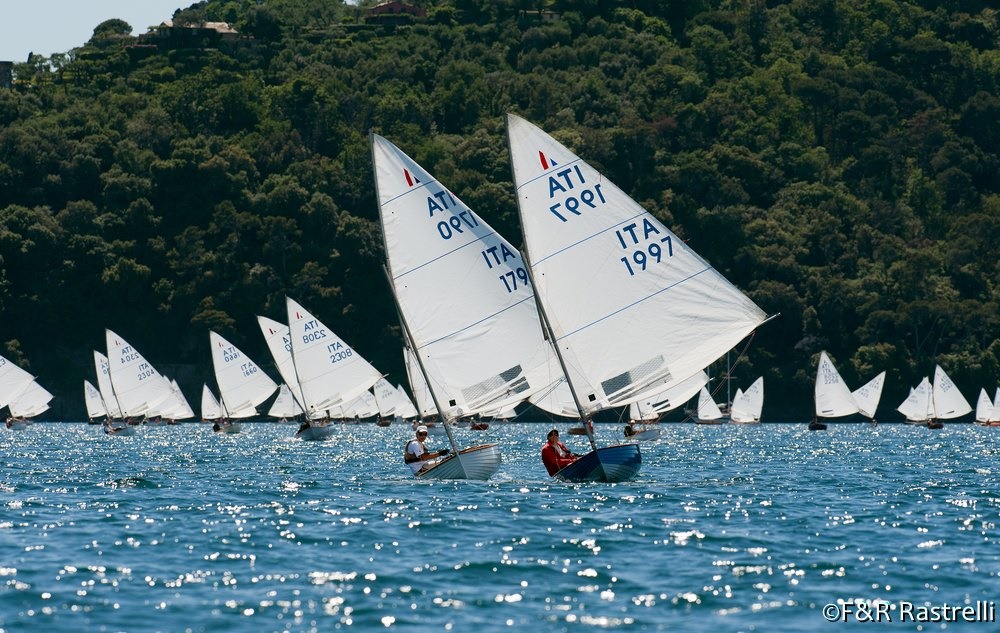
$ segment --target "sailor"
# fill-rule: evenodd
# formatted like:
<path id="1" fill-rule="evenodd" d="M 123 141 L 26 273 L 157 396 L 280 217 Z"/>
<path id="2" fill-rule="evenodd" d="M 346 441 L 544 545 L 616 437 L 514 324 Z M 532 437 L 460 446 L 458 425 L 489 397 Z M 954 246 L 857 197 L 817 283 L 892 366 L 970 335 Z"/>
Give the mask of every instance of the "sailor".
<path id="1" fill-rule="evenodd" d="M 541 450 L 542 460 L 550 476 L 555 474 L 566 466 L 574 462 L 579 457 L 568 450 L 566 446 L 559 441 L 559 431 L 554 428 L 547 433 L 547 442 Z"/>
<path id="2" fill-rule="evenodd" d="M 421 425 L 415 429 L 415 438 L 410 440 L 407 444 L 404 450 L 404 461 L 411 469 L 414 474 L 418 473 L 421 469 L 427 466 L 426 461 L 446 456 L 450 451 L 447 447 L 434 452 L 428 452 L 424 443 L 428 435 L 427 426 Z"/>

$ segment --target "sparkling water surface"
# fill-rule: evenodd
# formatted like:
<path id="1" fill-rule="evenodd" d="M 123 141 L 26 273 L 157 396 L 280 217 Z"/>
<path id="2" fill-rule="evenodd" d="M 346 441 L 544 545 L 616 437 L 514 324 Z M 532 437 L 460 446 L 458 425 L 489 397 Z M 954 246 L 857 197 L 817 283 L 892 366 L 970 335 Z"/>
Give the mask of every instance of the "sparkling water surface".
<path id="1" fill-rule="evenodd" d="M 660 441 L 642 443 L 643 467 L 637 480 L 623 484 L 568 484 L 550 481 L 538 456 L 550 423 L 492 425 L 489 431 L 456 430 L 461 445 L 499 441 L 505 463 L 490 482 L 416 482 L 401 461 L 409 426 L 343 425 L 328 442 L 300 442 L 292 424 L 245 424 L 240 435 L 215 434 L 204 424 L 141 428 L 135 437 L 106 437 L 97 425 L 37 423 L 22 431 L 0 431 L 0 633 L 27 631 L 226 631 L 241 632 L 362 630 L 547 631 L 795 631 L 856 625 L 826 622 L 823 605 L 857 599 L 956 605 L 997 600 L 1000 589 L 1000 550 L 998 546 L 1000 429 L 953 423 L 938 431 L 897 424 L 831 424 L 827 432 L 808 432 L 804 423 L 750 426 L 665 424 Z M 896 630 L 999 630 L 996 624 L 898 623 L 887 625 Z M 598 425 L 598 440 L 620 441 L 620 425 Z M 563 436 L 573 450 L 585 451 L 585 437 Z"/>

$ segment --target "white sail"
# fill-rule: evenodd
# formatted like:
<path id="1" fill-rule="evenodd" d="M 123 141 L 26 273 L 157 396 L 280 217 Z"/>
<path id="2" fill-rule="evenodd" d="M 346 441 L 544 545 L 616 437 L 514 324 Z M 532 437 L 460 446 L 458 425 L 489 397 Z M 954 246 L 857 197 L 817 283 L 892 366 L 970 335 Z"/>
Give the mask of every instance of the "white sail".
<path id="1" fill-rule="evenodd" d="M 942 368 L 938 365 L 935 370 L 933 388 L 934 417 L 938 419 L 949 419 L 956 418 L 971 412 L 972 407 Z"/>
<path id="2" fill-rule="evenodd" d="M 276 398 L 268 412 L 268 417 L 285 418 L 301 415 L 303 411 L 294 398 L 287 384 L 282 383 L 279 388 L 278 396 Z"/>
<path id="3" fill-rule="evenodd" d="M 123 418 L 123 416 L 112 386 L 110 374 L 110 362 L 105 355 L 95 350 L 93 353 L 94 357 L 98 388 L 108 414 L 110 418 L 119 419 Z"/>
<path id="4" fill-rule="evenodd" d="M 752 423 L 759 422 L 761 418 L 764 397 L 763 382 L 763 377 L 759 377 L 746 391 L 738 392 L 731 406 L 730 417 L 731 421 L 735 423 Z"/>
<path id="5" fill-rule="evenodd" d="M 126 417 L 140 416 L 172 395 L 169 384 L 145 358 L 131 345 L 111 330 L 106 330 L 106 337 L 111 383 L 122 413 Z"/>
<path id="6" fill-rule="evenodd" d="M 292 351 L 290 333 L 288 326 L 263 316 L 258 316 L 258 322 L 277 369 L 281 378 L 288 387 L 290 393 L 301 410 L 302 407 L 302 395 L 292 356 Z"/>
<path id="7" fill-rule="evenodd" d="M 519 252 L 442 184 L 387 139 L 372 134 L 372 146 L 387 259 L 395 294 L 433 391 L 449 418 L 513 406 L 562 376 L 550 373 L 550 350 L 544 340 L 526 268 Z"/>
<path id="8" fill-rule="evenodd" d="M 994 412 L 993 416 L 988 420 L 992 423 L 1000 422 L 1000 387 L 998 387 L 995 393 L 993 404 Z"/>
<path id="9" fill-rule="evenodd" d="M 858 407 L 859 412 L 866 417 L 870 418 L 874 418 L 882 393 L 886 372 L 883 371 L 870 381 L 852 393 L 852 395 Z"/>
<path id="10" fill-rule="evenodd" d="M 193 410 L 176 381 L 172 379 L 170 383 L 177 405 L 166 417 L 172 420 L 181 420 L 194 418 L 195 414 Z"/>
<path id="11" fill-rule="evenodd" d="M 220 335 L 212 331 L 210 337 L 213 366 L 220 395 L 220 403 L 228 417 L 251 417 L 257 414 L 256 407 L 269 398 L 277 388 L 277 384 L 248 357 L 234 345 Z"/>
<path id="12" fill-rule="evenodd" d="M 859 408 L 846 384 L 825 351 L 821 351 L 815 382 L 815 402 L 816 416 L 829 418 L 847 416 L 858 412 Z"/>
<path id="13" fill-rule="evenodd" d="M 90 381 L 84 379 L 84 394 L 85 402 L 88 418 L 109 417 L 105 407 L 99 391 Z"/>
<path id="14" fill-rule="evenodd" d="M 925 423 L 932 418 L 934 409 L 932 392 L 930 382 L 928 378 L 924 377 L 920 384 L 915 388 L 911 388 L 909 395 L 896 409 L 903 414 L 908 421 L 919 423 Z"/>
<path id="15" fill-rule="evenodd" d="M 217 420 L 222 418 L 222 410 L 219 402 L 207 384 L 203 385 L 201 404 L 201 416 L 203 420 Z"/>
<path id="16" fill-rule="evenodd" d="M 394 415 L 397 409 L 403 403 L 396 392 L 396 388 L 384 378 L 380 378 L 375 384 L 372 389 L 376 402 L 379 415 L 383 417 L 390 417 Z"/>
<path id="17" fill-rule="evenodd" d="M 987 393 L 985 389 L 981 389 L 975 412 L 975 420 L 979 423 L 986 423 L 991 421 L 996 416 L 994 405 Z"/>
<path id="18" fill-rule="evenodd" d="M 306 411 L 309 415 L 349 402 L 371 387 L 380 377 L 380 373 L 328 327 L 291 298 L 286 299 L 293 360 Z"/>
<path id="19" fill-rule="evenodd" d="M 545 390 L 533 394 L 529 399 L 530 403 L 554 415 L 574 418 L 579 416 L 568 382 L 563 378 L 558 382 Z"/>
<path id="20" fill-rule="evenodd" d="M 702 387 L 700 391 L 697 412 L 697 420 L 717 420 L 723 418 L 723 413 L 706 388 Z"/>
<path id="21" fill-rule="evenodd" d="M 396 412 L 397 416 L 407 419 L 418 417 L 418 412 L 412 400 L 401 384 L 397 384 L 396 387 L 399 397 L 402 399 L 402 403 Z"/>
<path id="22" fill-rule="evenodd" d="M 708 382 L 709 378 L 706 372 L 702 370 L 685 380 L 664 391 L 645 396 L 630 405 L 630 420 L 649 420 L 658 418 L 664 414 L 682 405 L 689 400 L 702 389 Z M 632 417 L 633 412 L 642 417 Z"/>
<path id="23" fill-rule="evenodd" d="M 52 400 L 53 395 L 35 381 L 31 379 L 9 403 L 9 413 L 15 418 L 27 419 L 42 414 L 50 408 L 48 403 Z"/>
<path id="24" fill-rule="evenodd" d="M 364 391 L 357 397 L 345 404 L 330 411 L 330 417 L 337 419 L 369 418 L 379 414 L 378 404 L 374 395 L 368 391 Z"/>
<path id="25" fill-rule="evenodd" d="M 412 351 L 408 347 L 404 347 L 404 361 L 407 374 L 411 387 L 419 417 L 427 417 L 435 414 L 436 411 L 434 403 L 426 382 Z"/>
<path id="26" fill-rule="evenodd" d="M 697 373 L 732 348 L 766 319 L 764 312 L 662 224 L 597 171 L 536 126 L 514 115 L 508 115 L 510 151 L 524 237 L 537 295 L 545 311 L 584 415 L 609 406 L 626 405 L 658 384 L 665 389 Z"/>
<path id="27" fill-rule="evenodd" d="M 170 395 L 158 404 L 151 407 L 146 413 L 147 416 L 158 416 L 165 420 L 179 420 L 188 419 L 194 417 L 194 413 L 179 386 L 175 380 L 162 377 L 170 390 Z"/>
<path id="28" fill-rule="evenodd" d="M 401 386 L 394 386 L 382 377 L 375 385 L 373 391 L 377 404 L 380 416 L 384 418 L 393 417 L 417 417 L 416 409 Z"/>
<path id="29" fill-rule="evenodd" d="M 32 375 L 4 357 L 0 355 L 0 409 L 9 404 L 13 398 L 25 389 L 33 379 Z"/>

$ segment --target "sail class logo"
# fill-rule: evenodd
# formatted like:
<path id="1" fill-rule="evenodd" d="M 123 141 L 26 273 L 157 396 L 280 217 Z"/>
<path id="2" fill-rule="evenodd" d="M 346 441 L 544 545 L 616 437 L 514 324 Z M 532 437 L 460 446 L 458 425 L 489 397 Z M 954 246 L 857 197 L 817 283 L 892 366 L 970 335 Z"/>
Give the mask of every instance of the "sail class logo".
<path id="1" fill-rule="evenodd" d="M 412 187 L 416 184 L 420 184 L 421 181 L 414 175 L 410 173 L 408 169 L 404 168 L 403 170 L 406 181 L 408 186 Z"/>
<path id="2" fill-rule="evenodd" d="M 558 163 L 549 157 L 547 157 L 540 149 L 538 152 L 539 160 L 543 169 L 547 171 L 549 169 L 558 165 Z"/>

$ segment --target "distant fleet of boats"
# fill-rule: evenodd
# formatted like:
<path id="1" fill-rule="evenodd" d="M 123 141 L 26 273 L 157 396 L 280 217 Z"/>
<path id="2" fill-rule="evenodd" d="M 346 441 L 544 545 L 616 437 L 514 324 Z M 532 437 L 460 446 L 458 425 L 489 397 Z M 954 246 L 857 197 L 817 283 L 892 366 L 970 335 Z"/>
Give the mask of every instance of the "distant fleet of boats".
<path id="1" fill-rule="evenodd" d="M 522 253 L 410 157 L 382 136 L 371 134 L 374 176 L 386 256 L 385 269 L 403 334 L 402 348 L 411 393 L 393 385 L 355 349 L 293 298 L 286 298 L 286 324 L 260 315 L 257 321 L 282 382 L 277 383 L 241 350 L 214 331 L 209 333 L 215 385 L 203 384 L 200 417 L 220 433 L 240 433 L 240 421 L 259 415 L 258 407 L 273 397 L 267 416 L 298 421 L 297 437 L 310 442 L 329 438 L 335 421 L 377 418 L 380 425 L 409 419 L 446 438 L 451 450 L 415 473 L 421 479 L 488 479 L 501 467 L 502 453 L 497 443 L 462 445 L 459 427 L 486 428 L 487 421 L 511 418 L 517 406 L 527 402 L 552 414 L 579 420 L 569 432 L 587 436 L 591 451 L 552 475 L 559 480 L 616 482 L 634 479 L 643 464 L 640 443 L 660 438 L 659 419 L 695 397 L 698 405 L 686 412 L 697 424 L 760 424 L 764 398 L 763 376 L 720 405 L 712 398 L 706 369 L 769 319 L 763 311 L 660 222 L 600 173 L 540 128 L 510 113 L 506 126 L 524 248 Z M 107 329 L 105 354 L 93 351 L 97 384 L 83 381 L 87 415 L 110 435 L 131 435 L 141 423 L 174 423 L 197 417 L 175 382 L 159 373 L 131 344 Z M 815 416 L 809 428 L 826 429 L 823 420 L 859 414 L 874 420 L 886 372 L 852 393 L 824 350 L 820 355 L 815 384 Z M 941 420 L 967 415 L 972 408 L 939 365 L 932 383 L 925 377 L 898 408 L 908 422 L 937 429 Z M 17 430 L 47 410 L 52 397 L 30 374 L 0 356 L 0 408 L 9 407 L 8 428 Z M 599 443 L 592 420 L 596 413 L 614 408 L 629 411 L 624 442 Z M 1000 388 L 992 401 L 982 389 L 976 409 L 976 423 L 1000 426 Z"/>

